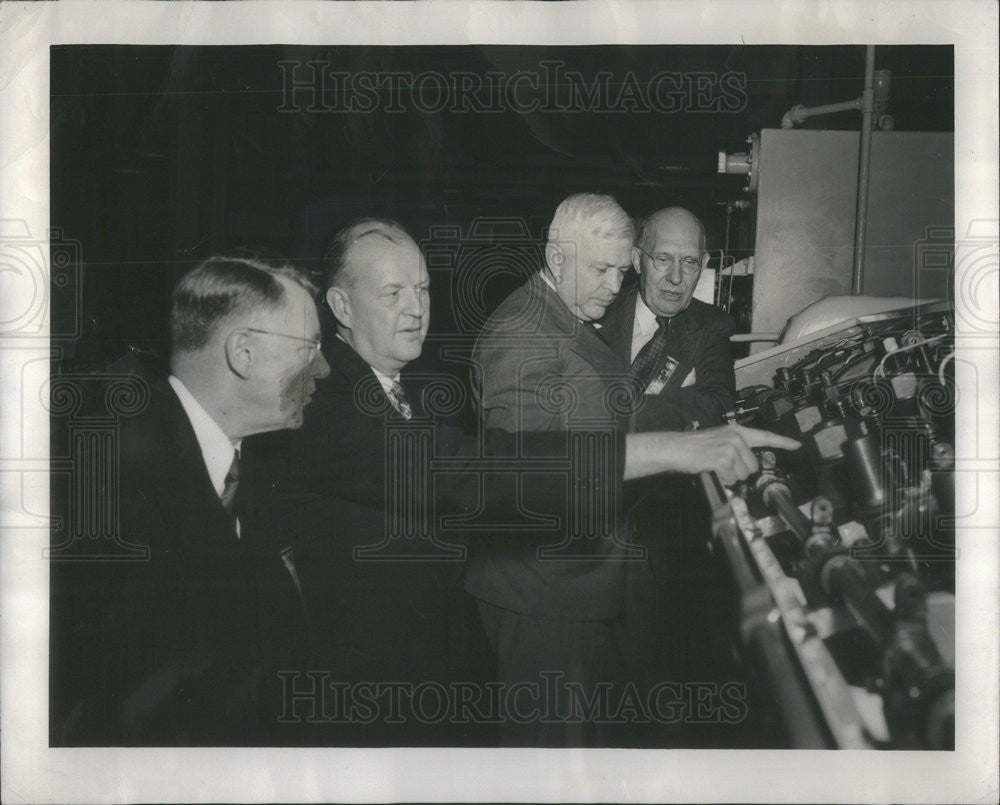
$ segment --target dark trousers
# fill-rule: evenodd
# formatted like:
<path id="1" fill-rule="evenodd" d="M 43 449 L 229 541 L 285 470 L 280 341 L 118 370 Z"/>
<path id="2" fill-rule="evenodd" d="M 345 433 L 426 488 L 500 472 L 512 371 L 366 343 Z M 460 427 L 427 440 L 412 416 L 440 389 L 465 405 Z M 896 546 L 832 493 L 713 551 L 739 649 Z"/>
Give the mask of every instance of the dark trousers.
<path id="1" fill-rule="evenodd" d="M 478 606 L 487 637 L 496 655 L 504 718 L 500 733 L 501 743 L 508 746 L 578 747 L 607 745 L 607 729 L 601 723 L 607 716 L 609 707 L 613 709 L 623 676 L 623 657 L 617 644 L 615 627 L 612 621 L 579 621 L 537 618 L 479 601 Z"/>

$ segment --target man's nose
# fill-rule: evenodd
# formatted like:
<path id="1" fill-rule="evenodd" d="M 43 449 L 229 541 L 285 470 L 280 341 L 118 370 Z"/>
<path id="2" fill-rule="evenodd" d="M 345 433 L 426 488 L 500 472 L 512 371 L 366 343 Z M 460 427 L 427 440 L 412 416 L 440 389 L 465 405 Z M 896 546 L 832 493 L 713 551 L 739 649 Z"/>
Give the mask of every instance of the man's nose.
<path id="1" fill-rule="evenodd" d="M 624 275 L 622 271 L 612 270 L 608 272 L 608 278 L 604 285 L 611 290 L 614 295 L 617 295 L 622 283 Z"/>
<path id="2" fill-rule="evenodd" d="M 422 318 L 426 311 L 426 304 L 423 293 L 417 290 L 412 290 L 407 296 L 406 304 L 404 308 L 405 313 L 415 318 Z"/>
<path id="3" fill-rule="evenodd" d="M 674 261 L 665 274 L 667 281 L 673 285 L 680 285 L 683 280 L 683 276 L 680 261 Z"/>
<path id="4" fill-rule="evenodd" d="M 331 373 L 331 368 L 323 355 L 322 351 L 319 351 L 313 361 L 310 367 L 310 374 L 316 379 L 321 379 L 326 377 Z"/>

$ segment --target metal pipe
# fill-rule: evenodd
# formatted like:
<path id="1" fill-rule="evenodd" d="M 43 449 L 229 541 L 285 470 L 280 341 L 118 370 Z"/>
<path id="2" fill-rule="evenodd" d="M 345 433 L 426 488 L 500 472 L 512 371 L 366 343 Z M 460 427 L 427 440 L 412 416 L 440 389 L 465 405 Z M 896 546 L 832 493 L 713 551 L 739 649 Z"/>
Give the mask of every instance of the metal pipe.
<path id="1" fill-rule="evenodd" d="M 806 107 L 800 104 L 793 107 L 784 114 L 781 123 L 782 128 L 789 129 L 803 122 L 810 117 L 839 112 L 862 109 L 860 97 L 849 101 L 812 107 Z"/>
<path id="2" fill-rule="evenodd" d="M 892 613 L 878 596 L 857 560 L 845 555 L 833 555 L 821 568 L 820 579 L 824 591 L 834 599 L 842 601 L 860 624 L 868 631 L 882 648 L 891 644 L 895 629 Z"/>
<path id="3" fill-rule="evenodd" d="M 872 128 L 874 101 L 874 76 L 875 46 L 870 44 L 866 48 L 864 92 L 861 97 L 862 121 L 860 135 L 860 152 L 859 156 L 854 255 L 852 275 L 852 295 L 859 295 L 863 292 L 864 262 L 866 244 Z"/>
<path id="4" fill-rule="evenodd" d="M 810 521 L 793 503 L 789 489 L 783 482 L 776 480 L 761 488 L 761 493 L 763 501 L 770 510 L 781 517 L 802 543 L 808 539 L 812 530 L 812 525 Z"/>
<path id="5" fill-rule="evenodd" d="M 717 290 L 717 296 L 716 307 L 721 302 L 722 282 L 723 278 L 722 271 L 724 260 L 729 251 L 730 226 L 733 208 L 731 202 L 726 202 L 726 220 L 723 253 L 723 257 L 720 261 L 720 272 Z M 733 281 L 733 273 L 731 270 L 729 283 L 731 288 Z"/>
<path id="6" fill-rule="evenodd" d="M 748 653 L 753 663 L 752 667 L 763 669 L 763 678 L 771 684 L 770 693 L 776 704 L 791 747 L 797 749 L 827 749 L 837 746 L 821 716 L 817 715 L 814 693 L 805 681 L 802 669 L 789 646 L 790 642 L 779 624 L 769 621 L 764 621 L 756 626 L 747 641 Z"/>

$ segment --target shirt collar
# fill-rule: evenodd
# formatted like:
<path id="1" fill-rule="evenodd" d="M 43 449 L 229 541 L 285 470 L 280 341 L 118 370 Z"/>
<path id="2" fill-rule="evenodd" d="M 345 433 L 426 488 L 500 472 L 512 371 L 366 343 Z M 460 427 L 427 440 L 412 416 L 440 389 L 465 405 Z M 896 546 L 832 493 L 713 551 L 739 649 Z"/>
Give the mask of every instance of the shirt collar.
<path id="1" fill-rule="evenodd" d="M 643 334 L 656 331 L 659 327 L 656 315 L 643 300 L 641 292 L 636 292 L 636 305 L 634 323 L 634 329 L 636 333 Z"/>
<path id="2" fill-rule="evenodd" d="M 399 383 L 400 373 L 398 373 L 394 376 L 390 377 L 382 373 L 374 367 L 370 367 L 372 371 L 375 375 L 386 394 L 389 395 L 393 385 Z"/>
<path id="3" fill-rule="evenodd" d="M 400 377 L 400 372 L 391 377 L 382 373 L 370 364 L 369 367 L 376 377 L 384 391 L 388 396 L 394 383 L 398 385 Z M 350 346 L 339 332 L 335 334 L 337 338 L 350 347 Z"/>
<path id="4" fill-rule="evenodd" d="M 229 439 L 221 428 L 204 409 L 179 378 L 171 374 L 168 379 L 178 398 L 192 426 L 211 481 L 217 494 L 221 495 L 224 488 L 226 476 L 232 464 L 234 453 L 241 447 L 241 439 L 234 442 Z"/>

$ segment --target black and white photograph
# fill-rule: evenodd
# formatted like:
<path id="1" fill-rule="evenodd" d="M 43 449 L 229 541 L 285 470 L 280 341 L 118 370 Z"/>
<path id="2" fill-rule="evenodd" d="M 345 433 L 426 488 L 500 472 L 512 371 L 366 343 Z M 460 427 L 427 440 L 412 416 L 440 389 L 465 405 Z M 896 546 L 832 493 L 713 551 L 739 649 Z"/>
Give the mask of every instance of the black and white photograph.
<path id="1" fill-rule="evenodd" d="M 339 3 L 3 4 L 0 102 L 10 123 L 0 154 L 3 420 L 3 727 L 5 801 L 219 801 L 990 801 L 997 787 L 997 329 L 997 6 L 986 3 L 889 4 L 870 15 L 863 4 Z M 114 27 L 88 20 L 87 7 L 106 9 Z"/>

